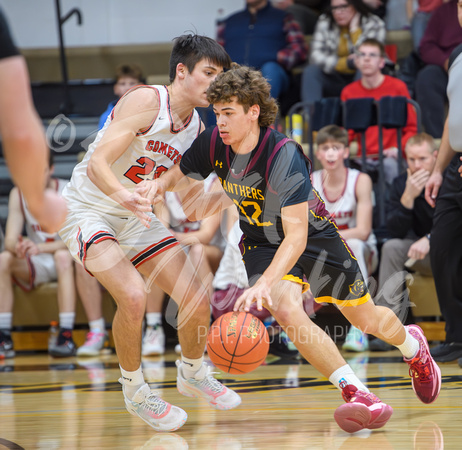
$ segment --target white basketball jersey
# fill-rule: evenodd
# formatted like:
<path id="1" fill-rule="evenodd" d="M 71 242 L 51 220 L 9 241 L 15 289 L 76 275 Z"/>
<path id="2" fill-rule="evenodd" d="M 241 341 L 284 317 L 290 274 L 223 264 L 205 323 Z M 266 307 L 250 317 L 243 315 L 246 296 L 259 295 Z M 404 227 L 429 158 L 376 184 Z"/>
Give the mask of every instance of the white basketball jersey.
<path id="1" fill-rule="evenodd" d="M 28 208 L 24 198 L 20 192 L 21 207 L 25 220 L 25 224 L 26 234 L 31 241 L 37 244 L 47 242 L 55 241 L 60 239 L 58 233 L 48 233 L 42 230 L 37 220 L 33 217 Z M 61 179 L 56 179 L 56 189 L 57 193 L 62 194 L 63 190 L 69 181 Z"/>
<path id="2" fill-rule="evenodd" d="M 336 199 L 329 199 L 324 189 L 322 178 L 323 171 L 319 170 L 312 173 L 312 180 L 313 186 L 321 196 L 325 203 L 327 209 L 333 218 L 334 218 L 339 230 L 356 227 L 356 217 L 357 203 L 355 190 L 357 181 L 360 174 L 359 170 L 347 168 L 347 173 L 346 184 L 342 194 Z"/>
<path id="3" fill-rule="evenodd" d="M 160 105 L 158 114 L 155 120 L 148 130 L 138 133 L 129 147 L 111 167 L 118 180 L 126 189 L 133 191 L 138 183 L 144 180 L 157 178 L 161 173 L 180 161 L 183 154 L 190 146 L 200 132 L 201 120 L 195 109 L 180 128 L 175 127 L 170 107 L 169 94 L 166 86 L 142 86 L 137 89 L 155 89 L 158 93 Z M 82 162 L 75 167 L 70 182 L 66 187 L 63 194 L 68 201 L 77 200 L 83 207 L 87 206 L 102 213 L 108 213 L 123 217 L 130 215 L 131 213 L 106 195 L 90 181 L 87 175 L 87 168 L 89 159 L 100 141 L 111 121 L 108 119 L 103 127 L 98 133 L 94 141 L 90 146 Z"/>

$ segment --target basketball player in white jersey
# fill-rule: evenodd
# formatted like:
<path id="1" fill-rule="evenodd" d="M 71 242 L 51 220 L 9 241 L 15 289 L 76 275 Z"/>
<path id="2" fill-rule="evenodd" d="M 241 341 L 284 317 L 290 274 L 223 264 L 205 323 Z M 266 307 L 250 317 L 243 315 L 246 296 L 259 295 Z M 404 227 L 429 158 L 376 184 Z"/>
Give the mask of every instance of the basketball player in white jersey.
<path id="1" fill-rule="evenodd" d="M 58 282 L 57 293 L 59 309 L 60 328 L 56 341 L 49 348 L 49 352 L 52 356 L 59 357 L 71 356 L 75 354 L 75 345 L 72 338 L 72 331 L 75 315 L 75 297 L 74 264 L 71 256 L 66 246 L 56 233 L 51 234 L 43 231 L 37 220 L 30 212 L 24 196 L 17 186 L 10 191 L 9 199 L 5 238 L 5 249 L 0 255 L 0 354 L 6 358 L 15 357 L 11 336 L 13 304 L 14 300 L 13 281 L 25 291 L 29 291 L 47 282 L 54 281 Z M 42 187 L 53 191 L 58 197 L 67 183 L 67 180 L 52 178 L 53 165 L 50 157 L 50 166 L 46 171 L 45 176 L 46 184 Z M 24 226 L 26 231 L 26 237 L 22 236 Z"/>
<path id="2" fill-rule="evenodd" d="M 329 125 L 319 131 L 316 138 L 317 146 L 316 155 L 324 169 L 313 172 L 312 177 L 313 187 L 318 191 L 325 203 L 327 209 L 335 220 L 340 234 L 352 251 L 357 261 L 364 279 L 367 280 L 370 274 L 374 272 L 378 263 L 378 254 L 375 235 L 372 231 L 372 215 L 373 211 L 372 196 L 372 181 L 368 175 L 357 170 L 345 167 L 344 161 L 349 157 L 348 140 L 348 131 L 335 125 Z M 368 336 L 355 327 L 351 326 L 343 346 L 344 350 L 361 352 L 368 349 Z"/>
<path id="3" fill-rule="evenodd" d="M 172 431 L 182 426 L 188 417 L 185 411 L 166 402 L 154 394 L 146 383 L 141 368 L 141 345 L 142 323 L 146 306 L 146 294 L 150 284 L 155 283 L 179 304 L 178 331 L 182 352 L 181 361 L 177 362 L 178 369 L 177 386 L 180 393 L 190 397 L 203 397 L 212 406 L 218 409 L 229 409 L 238 406 L 242 400 L 237 394 L 214 379 L 203 359 L 206 336 L 210 319 L 210 307 L 208 295 L 189 260 L 177 241 L 152 212 L 150 202 L 145 195 L 145 182 L 136 187 L 141 181 L 156 178 L 179 161 L 203 127 L 195 107 L 208 107 L 206 89 L 224 67 L 229 67 L 230 59 L 225 50 L 212 39 L 197 35 L 183 35 L 176 39 L 171 53 L 169 73 L 171 84 L 167 86 L 137 86 L 124 95 L 117 104 L 82 161 L 74 170 L 71 181 L 63 193 L 68 202 L 69 215 L 60 233 L 75 258 L 106 287 L 118 305 L 113 324 L 113 334 L 122 376 L 121 380 L 126 407 L 131 414 L 138 416 L 155 429 L 161 431 Z M 142 275 L 148 280 L 146 285 Z"/>

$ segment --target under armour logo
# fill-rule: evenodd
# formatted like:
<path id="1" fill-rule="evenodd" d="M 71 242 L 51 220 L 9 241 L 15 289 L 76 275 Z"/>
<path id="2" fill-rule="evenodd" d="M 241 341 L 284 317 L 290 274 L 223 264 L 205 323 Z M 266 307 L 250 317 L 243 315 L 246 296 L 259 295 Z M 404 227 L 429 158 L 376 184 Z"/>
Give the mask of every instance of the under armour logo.
<path id="1" fill-rule="evenodd" d="M 219 160 L 216 160 L 215 165 L 216 166 L 220 166 L 218 167 L 222 168 L 222 164 L 224 163 L 217 161 Z"/>

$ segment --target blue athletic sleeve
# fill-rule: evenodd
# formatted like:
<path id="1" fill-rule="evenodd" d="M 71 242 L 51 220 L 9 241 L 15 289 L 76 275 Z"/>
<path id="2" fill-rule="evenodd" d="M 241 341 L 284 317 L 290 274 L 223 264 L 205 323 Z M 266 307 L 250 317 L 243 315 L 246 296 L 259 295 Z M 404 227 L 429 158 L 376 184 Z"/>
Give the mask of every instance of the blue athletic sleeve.
<path id="1" fill-rule="evenodd" d="M 298 204 L 307 201 L 312 188 L 306 159 L 294 142 L 287 142 L 279 151 L 272 162 L 268 176 L 269 185 L 279 196 L 282 207 Z"/>
<path id="2" fill-rule="evenodd" d="M 202 132 L 194 141 L 189 148 L 184 154 L 180 162 L 180 169 L 184 175 L 194 179 L 202 181 L 209 176 L 213 169 L 210 159 L 210 148 L 211 136 L 214 126 Z"/>

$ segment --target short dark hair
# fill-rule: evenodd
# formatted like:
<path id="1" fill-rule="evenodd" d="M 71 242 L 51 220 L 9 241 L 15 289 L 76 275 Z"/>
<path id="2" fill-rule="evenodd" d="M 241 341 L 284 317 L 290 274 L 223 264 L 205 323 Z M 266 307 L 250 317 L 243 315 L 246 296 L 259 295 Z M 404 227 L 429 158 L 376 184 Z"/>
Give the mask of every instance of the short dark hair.
<path id="1" fill-rule="evenodd" d="M 116 69 L 116 81 L 120 80 L 121 78 L 128 77 L 138 80 L 139 82 L 143 82 L 144 81 L 141 67 L 137 64 L 120 64 Z"/>
<path id="2" fill-rule="evenodd" d="M 252 105 L 259 105 L 260 109 L 260 113 L 258 121 L 260 126 L 267 127 L 274 123 L 278 110 L 278 106 L 276 100 L 270 95 L 271 86 L 261 72 L 246 66 L 241 66 L 237 63 L 233 63 L 231 69 L 219 74 L 211 84 L 207 92 L 207 98 L 210 103 L 229 102 L 232 97 L 236 97 L 238 103 L 244 107 L 246 113 Z"/>
<path id="3" fill-rule="evenodd" d="M 356 45 L 356 51 L 363 45 L 367 45 L 376 47 L 379 49 L 381 57 L 386 57 L 386 53 L 384 44 L 380 41 L 374 38 L 367 38 L 362 41 Z"/>
<path id="4" fill-rule="evenodd" d="M 204 59 L 216 64 L 221 67 L 225 68 L 229 68 L 231 64 L 231 59 L 223 47 L 214 40 L 208 37 L 195 34 L 185 34 L 174 39 L 174 45 L 171 53 L 169 65 L 169 74 L 170 82 L 173 82 L 176 76 L 176 68 L 179 63 L 183 63 L 191 74 L 197 63 Z"/>
<path id="5" fill-rule="evenodd" d="M 319 130 L 316 137 L 316 144 L 319 145 L 325 144 L 326 142 L 333 141 L 340 142 L 346 147 L 348 146 L 349 142 L 348 134 L 347 130 L 343 128 L 336 125 L 327 125 Z"/>

